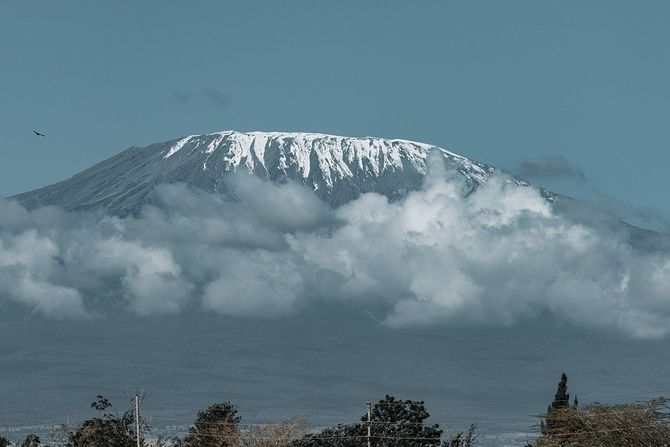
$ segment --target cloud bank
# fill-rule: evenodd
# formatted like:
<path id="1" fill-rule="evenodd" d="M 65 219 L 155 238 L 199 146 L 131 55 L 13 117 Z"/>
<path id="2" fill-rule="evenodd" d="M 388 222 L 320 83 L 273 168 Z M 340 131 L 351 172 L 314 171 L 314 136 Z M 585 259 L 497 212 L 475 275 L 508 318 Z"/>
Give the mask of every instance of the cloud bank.
<path id="1" fill-rule="evenodd" d="M 237 200 L 231 201 L 180 185 L 162 185 L 157 191 L 158 205 L 147 206 L 139 217 L 102 217 L 47 208 L 29 211 L 10 201 L 0 201 L 0 306 L 18 306 L 52 318 L 92 318 L 119 311 L 147 316 L 188 312 L 213 312 L 234 317 L 279 318 L 325 303 L 381 312 L 383 324 L 393 327 L 433 324 L 463 323 L 508 325 L 546 314 L 568 324 L 614 331 L 638 338 L 660 338 L 670 333 L 670 254 L 663 251 L 645 252 L 628 245 L 624 233 L 612 227 L 576 223 L 555 212 L 535 188 L 515 186 L 498 176 L 469 195 L 458 176 L 444 170 L 443 162 L 431 160 L 431 172 L 421 190 L 409 193 L 405 200 L 390 202 L 381 195 L 368 194 L 332 211 L 309 190 L 293 183 L 273 184 L 243 174 L 226 179 Z"/>

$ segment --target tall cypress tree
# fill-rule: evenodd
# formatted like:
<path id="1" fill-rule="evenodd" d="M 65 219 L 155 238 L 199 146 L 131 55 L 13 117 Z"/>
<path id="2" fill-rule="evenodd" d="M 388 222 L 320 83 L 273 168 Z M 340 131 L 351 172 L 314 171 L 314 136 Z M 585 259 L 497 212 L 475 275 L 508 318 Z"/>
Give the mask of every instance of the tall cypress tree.
<path id="1" fill-rule="evenodd" d="M 562 373 L 554 399 L 548 407 L 545 422 L 541 425 L 543 433 L 548 433 L 560 426 L 561 420 L 556 414 L 558 412 L 562 409 L 569 408 L 570 396 L 567 390 L 567 374 Z M 577 405 L 577 401 L 575 398 L 575 406 Z"/>
<path id="2" fill-rule="evenodd" d="M 564 373 L 562 373 L 561 379 L 558 385 L 558 388 L 553 401 L 551 404 L 551 409 L 566 408 L 569 404 L 570 396 L 567 390 L 567 375 Z"/>

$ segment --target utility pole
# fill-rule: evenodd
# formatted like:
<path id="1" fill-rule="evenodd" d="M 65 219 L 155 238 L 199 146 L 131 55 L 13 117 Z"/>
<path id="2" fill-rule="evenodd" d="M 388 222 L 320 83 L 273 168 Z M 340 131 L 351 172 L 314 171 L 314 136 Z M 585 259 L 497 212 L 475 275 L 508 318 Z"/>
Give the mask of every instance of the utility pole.
<path id="1" fill-rule="evenodd" d="M 367 409 L 367 447 L 371 447 L 371 404 L 372 403 L 368 402 L 366 403 Z"/>
<path id="2" fill-rule="evenodd" d="M 135 394 L 135 414 L 136 436 L 136 441 L 137 447 L 141 447 L 140 423 L 139 402 L 139 395 Z"/>

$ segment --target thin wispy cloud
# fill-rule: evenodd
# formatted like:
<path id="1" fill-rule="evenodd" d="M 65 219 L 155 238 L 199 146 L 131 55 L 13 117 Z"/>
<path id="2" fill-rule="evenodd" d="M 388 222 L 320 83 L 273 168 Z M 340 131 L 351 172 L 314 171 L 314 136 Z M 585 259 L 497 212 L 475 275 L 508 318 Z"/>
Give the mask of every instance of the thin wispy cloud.
<path id="1" fill-rule="evenodd" d="M 227 107 L 231 101 L 231 97 L 226 93 L 216 88 L 212 87 L 206 87 L 201 90 L 202 95 L 213 105 L 217 107 Z"/>
<path id="2" fill-rule="evenodd" d="M 670 231 L 670 220 L 661 213 L 649 207 L 641 207 L 629 204 L 607 193 L 589 179 L 581 168 L 575 165 L 562 156 L 558 155 L 547 156 L 525 159 L 513 170 L 513 174 L 521 178 L 539 181 L 550 179 L 568 179 L 576 182 L 581 190 L 585 194 L 587 203 L 574 203 L 566 206 L 583 208 L 583 212 L 593 217 L 598 213 L 609 215 L 610 217 L 666 232 Z"/>
<path id="3" fill-rule="evenodd" d="M 187 92 L 181 91 L 177 91 L 172 93 L 171 98 L 175 103 L 182 105 L 189 103 L 191 99 L 191 94 Z"/>
<path id="4" fill-rule="evenodd" d="M 232 100 L 230 95 L 214 87 L 204 87 L 194 92 L 190 91 L 176 91 L 170 94 L 170 100 L 178 105 L 197 104 L 203 105 L 205 104 L 219 108 L 225 108 L 229 106 Z"/>
<path id="5" fill-rule="evenodd" d="M 586 177 L 582 169 L 568 161 L 564 156 L 557 155 L 546 156 L 526 159 L 519 163 L 519 166 L 513 170 L 514 174 L 522 178 L 532 179 L 555 178 L 571 178 L 582 182 L 586 182 Z"/>

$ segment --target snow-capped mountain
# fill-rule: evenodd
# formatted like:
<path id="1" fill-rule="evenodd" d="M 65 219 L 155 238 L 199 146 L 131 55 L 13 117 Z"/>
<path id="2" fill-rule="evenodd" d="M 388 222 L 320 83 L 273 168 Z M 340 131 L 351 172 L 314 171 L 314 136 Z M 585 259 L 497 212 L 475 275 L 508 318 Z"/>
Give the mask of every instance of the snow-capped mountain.
<path id="1" fill-rule="evenodd" d="M 89 210 L 104 209 L 113 213 L 124 214 L 138 210 L 142 205 L 151 201 L 153 188 L 159 184 L 180 182 L 215 193 L 225 194 L 224 176 L 230 172 L 246 172 L 272 180 L 291 179 L 313 188 L 318 196 L 334 206 L 345 203 L 366 192 L 377 192 L 395 199 L 419 187 L 427 171 L 427 156 L 433 150 L 439 150 L 473 189 L 485 181 L 496 171 L 495 167 L 473 161 L 444 149 L 427 144 L 404 140 L 369 137 L 359 138 L 310 133 L 252 132 L 224 131 L 200 135 L 193 135 L 144 147 L 132 147 L 62 182 L 15 196 L 18 201 L 30 208 L 46 205 L 57 205 L 69 210 Z M 520 179 L 509 178 L 520 185 L 528 185 Z M 553 198 L 553 194 L 544 191 L 546 197 Z"/>

